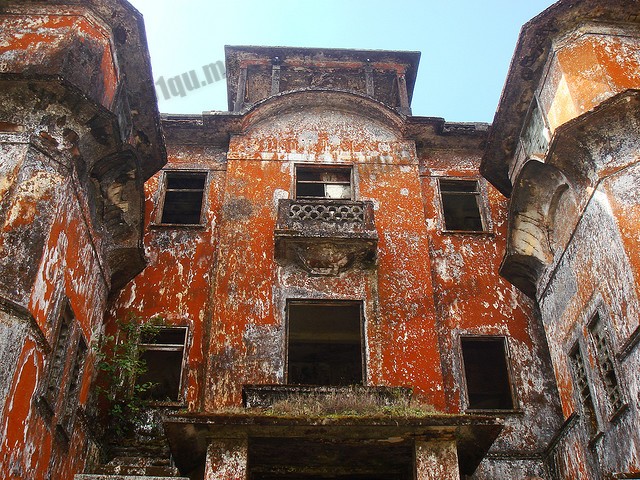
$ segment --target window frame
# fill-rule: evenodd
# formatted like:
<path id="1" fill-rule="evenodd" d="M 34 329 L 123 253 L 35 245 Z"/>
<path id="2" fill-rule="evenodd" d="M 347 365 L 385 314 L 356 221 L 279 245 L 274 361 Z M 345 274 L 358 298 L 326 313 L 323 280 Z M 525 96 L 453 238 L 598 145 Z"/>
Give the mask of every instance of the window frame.
<path id="1" fill-rule="evenodd" d="M 84 380 L 89 352 L 88 345 L 69 300 L 64 297 L 57 310 L 57 317 L 52 344 L 43 381 L 43 385 L 39 399 L 39 404 L 44 406 L 47 418 L 54 420 L 56 431 L 68 442 L 72 434 L 76 417 L 76 412 L 79 406 L 80 394 Z M 63 328 L 67 329 L 66 338 L 59 337 Z M 61 354 L 62 362 L 56 362 L 56 354 Z M 51 393 L 54 383 L 56 387 L 55 393 Z"/>
<path id="2" fill-rule="evenodd" d="M 62 414 L 61 425 L 66 432 L 71 433 L 73 429 L 75 418 L 84 376 L 88 352 L 88 345 L 82 334 L 79 334 L 72 356 L 68 373 L 68 380 L 66 384 L 66 389 Z"/>
<path id="3" fill-rule="evenodd" d="M 452 176 L 436 177 L 437 183 L 437 193 L 440 212 L 440 229 L 442 233 L 479 235 L 492 233 L 492 225 L 490 219 L 488 204 L 486 199 L 487 195 L 484 183 L 480 177 Z M 478 210 L 479 218 L 482 227 L 480 230 L 458 229 L 448 229 L 446 221 L 446 211 L 444 198 L 446 194 L 451 194 L 453 193 L 474 196 Z M 443 190 L 442 185 L 443 182 L 454 182 L 467 183 L 474 182 L 476 187 L 474 192 L 457 191 Z"/>
<path id="4" fill-rule="evenodd" d="M 162 330 L 184 330 L 184 339 L 182 344 L 170 344 L 144 343 L 141 337 L 138 343 L 138 354 L 140 358 L 144 352 L 149 351 L 182 352 L 182 356 L 180 364 L 180 368 L 179 381 L 176 398 L 175 400 L 162 400 L 150 398 L 145 401 L 151 405 L 174 406 L 180 406 L 184 404 L 184 393 L 186 370 L 188 357 L 187 352 L 189 343 L 190 327 L 186 325 L 164 325 L 159 329 L 158 336 Z M 139 380 L 136 378 L 133 382 L 135 383 Z"/>
<path id="5" fill-rule="evenodd" d="M 350 164 L 330 164 L 332 165 L 320 164 L 298 163 L 294 165 L 294 172 L 293 185 L 294 199 L 308 201 L 354 201 L 356 197 L 355 192 L 354 166 Z M 349 172 L 349 178 L 350 196 L 347 198 L 337 198 L 325 196 L 302 196 L 298 194 L 299 186 L 300 183 L 310 184 L 337 185 L 345 185 L 346 182 L 315 181 L 299 180 L 300 170 L 314 172 Z"/>
<path id="6" fill-rule="evenodd" d="M 505 335 L 487 335 L 463 334 L 458 336 L 458 341 L 460 365 L 460 372 L 462 380 L 461 390 L 464 392 L 463 403 L 463 410 L 470 412 L 505 413 L 512 413 L 520 411 L 519 403 L 514 378 L 509 345 L 509 337 Z M 482 342 L 493 342 L 500 341 L 502 344 L 502 352 L 504 357 L 506 380 L 511 401 L 511 408 L 476 408 L 472 407 L 469 395 L 469 386 L 464 355 L 463 343 L 468 340 Z"/>
<path id="7" fill-rule="evenodd" d="M 173 227 L 173 228 L 184 227 L 204 227 L 204 222 L 205 212 L 208 200 L 209 170 L 187 169 L 167 169 L 162 171 L 162 176 L 159 180 L 159 192 L 157 204 L 157 211 L 154 226 Z M 163 221 L 166 199 L 167 201 L 167 193 L 177 191 L 193 192 L 200 191 L 200 189 L 172 189 L 168 188 L 169 184 L 169 180 L 172 175 L 181 176 L 204 176 L 204 183 L 202 189 L 201 203 L 198 223 L 171 223 Z"/>
<path id="8" fill-rule="evenodd" d="M 43 392 L 41 396 L 47 406 L 52 414 L 57 414 L 63 393 L 66 389 L 63 384 L 69 361 L 69 352 L 73 344 L 73 329 L 75 317 L 68 301 L 65 299 L 62 303 L 58 311 L 51 350 L 47 362 L 47 367 Z M 63 329 L 66 331 L 65 336 L 61 337 Z"/>
<path id="9" fill-rule="evenodd" d="M 594 386 L 591 369 L 589 365 L 587 349 L 581 343 L 578 339 L 569 351 L 567 357 L 570 372 L 573 383 L 574 399 L 577 405 L 585 423 L 585 428 L 589 437 L 589 442 L 592 443 L 602 435 L 602 423 L 598 406 L 594 392 Z M 583 396 L 579 386 L 581 381 L 578 377 L 577 367 L 574 360 L 580 358 L 584 371 L 584 380 L 589 393 L 591 407 L 593 410 L 593 425 L 588 424 L 589 420 L 585 411 Z"/>
<path id="10" fill-rule="evenodd" d="M 322 305 L 326 306 L 337 305 L 358 305 L 359 309 L 359 319 L 358 323 L 359 327 L 360 346 L 361 380 L 358 385 L 367 385 L 368 376 L 366 355 L 367 349 L 366 324 L 365 317 L 365 307 L 363 299 L 318 299 L 294 298 L 286 300 L 285 313 L 286 323 L 284 345 L 284 385 L 302 385 L 290 382 L 290 359 L 289 355 L 290 345 L 290 328 L 291 324 L 290 317 L 290 305 Z M 315 386 L 326 387 L 341 386 L 339 385 L 320 385 L 311 384 Z"/>
<path id="11" fill-rule="evenodd" d="M 590 316 L 587 325 L 589 344 L 592 349 L 599 380 L 604 393 L 605 411 L 610 422 L 616 419 L 628 406 L 620 373 L 618 362 L 608 324 L 605 320 L 606 315 L 599 307 Z M 607 375 L 603 364 L 602 357 L 603 353 L 608 353 L 610 358 L 606 359 L 611 363 L 612 369 L 616 383 L 615 387 L 617 391 L 619 405 L 615 407 L 610 397 L 611 393 L 607 383 Z M 599 327 L 607 352 L 602 352 L 595 336 L 594 331 Z"/>

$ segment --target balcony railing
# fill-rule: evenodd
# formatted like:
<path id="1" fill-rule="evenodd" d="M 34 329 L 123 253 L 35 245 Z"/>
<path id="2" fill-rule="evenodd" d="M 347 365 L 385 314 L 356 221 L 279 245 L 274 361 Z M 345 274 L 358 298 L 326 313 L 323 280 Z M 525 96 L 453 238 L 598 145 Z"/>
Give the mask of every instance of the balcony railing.
<path id="1" fill-rule="evenodd" d="M 311 273 L 318 275 L 334 275 L 356 264 L 366 266 L 372 264 L 376 258 L 377 235 L 374 222 L 373 205 L 372 201 L 358 201 L 331 199 L 296 200 L 284 199 L 279 201 L 277 222 L 275 234 L 276 258 L 280 263 L 296 263 Z"/>
<path id="2" fill-rule="evenodd" d="M 371 409 L 389 407 L 408 407 L 411 401 L 412 389 L 407 387 L 367 386 L 356 385 L 348 386 L 279 385 L 268 384 L 264 385 L 243 385 L 243 403 L 246 408 L 269 408 L 282 402 L 289 402 L 293 405 L 316 404 L 320 409 L 324 406 L 328 409 L 343 407 L 353 403 L 355 409 L 361 407 Z"/>

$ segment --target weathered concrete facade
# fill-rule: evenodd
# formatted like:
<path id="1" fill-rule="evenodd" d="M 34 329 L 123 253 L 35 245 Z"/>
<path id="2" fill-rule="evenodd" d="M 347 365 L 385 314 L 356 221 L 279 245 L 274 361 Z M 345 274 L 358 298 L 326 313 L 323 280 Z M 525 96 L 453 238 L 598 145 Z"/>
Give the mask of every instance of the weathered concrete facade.
<path id="1" fill-rule="evenodd" d="M 637 180 L 640 75 L 638 5 L 633 1 L 561 1 L 524 26 L 494 124 L 450 123 L 438 118 L 412 116 L 410 106 L 419 58 L 418 52 L 300 49 L 276 47 L 226 47 L 229 111 L 158 117 L 139 15 L 124 1 L 13 2 L 0 11 L 2 71 L 0 249 L 3 372 L 0 474 L 5 478 L 149 478 L 184 475 L 192 479 L 372 478 L 377 479 L 552 479 L 633 478 L 639 474 L 638 381 Z M 106 332 L 116 333 L 123 318 L 144 322 L 160 317 L 161 325 L 155 336 L 141 337 L 139 352 L 148 365 L 139 383 L 150 381 L 147 409 L 163 421 L 139 426 L 134 441 L 109 462 L 99 436 L 94 343 Z M 169 463 L 166 441 L 178 470 Z"/>
<path id="2" fill-rule="evenodd" d="M 198 463 L 194 449 L 184 454 L 179 442 L 199 442 L 211 433 L 188 434 L 212 416 L 241 405 L 246 385 L 290 384 L 288 313 L 293 302 L 353 302 L 361 305 L 363 365 L 361 383 L 368 386 L 411 386 L 415 401 L 445 415 L 473 411 L 465 398 L 461 337 L 506 339 L 512 404 L 496 416 L 506 426 L 476 478 L 491 478 L 494 470 L 544 475 L 543 452 L 561 422 L 544 336 L 532 302 L 496 274 L 504 247 L 507 211 L 501 195 L 477 175 L 488 128 L 482 124 L 449 125 L 440 119 L 403 116 L 395 109 L 335 84 L 332 90 L 311 87 L 291 92 L 278 92 L 235 113 L 206 113 L 200 116 L 166 116 L 163 125 L 169 147 L 168 167 L 146 184 L 150 227 L 146 234 L 150 264 L 119 296 L 114 318 L 134 309 L 145 319 L 161 313 L 171 325 L 189 327 L 190 334 L 179 409 L 185 405 L 191 416 L 167 420 L 178 464 L 188 471 Z M 162 222 L 163 199 L 171 175 L 206 172 L 203 197 L 206 207 L 198 224 L 180 225 Z M 476 181 L 484 225 L 477 231 L 447 230 L 442 214 L 439 179 Z M 296 200 L 300 170 L 310 166 L 348 168 L 353 193 L 349 199 Z M 295 205 L 363 209 L 363 225 L 337 225 L 311 219 L 286 220 Z M 370 52 L 346 52 L 357 59 L 380 54 L 399 63 L 409 54 Z M 209 458 L 207 478 L 217 478 L 212 470 L 222 460 Z M 355 65 L 350 58 L 353 74 L 363 75 L 366 59 Z M 287 49 L 268 49 L 268 54 L 286 57 Z M 255 462 L 246 467 L 255 475 L 264 468 Z M 282 464 L 272 470 L 285 468 L 291 457 L 283 452 Z M 410 437 L 399 437 L 399 443 L 411 445 Z M 229 50 L 233 56 L 244 50 L 236 46 Z M 328 463 L 325 473 L 340 468 Z M 276 65 L 285 71 L 286 59 Z M 442 446 L 434 444 L 436 458 Z"/>
<path id="3" fill-rule="evenodd" d="M 144 267 L 142 244 L 143 181 L 166 161 L 144 37 L 139 16 L 126 2 L 104 2 L 4 2 L 0 11 L 0 116 L 1 184 L 0 232 L 1 376 L 0 477 L 8 479 L 70 478 L 81 471 L 97 450 L 88 412 L 94 359 L 90 345 L 101 334 L 108 297 Z"/>
<path id="4" fill-rule="evenodd" d="M 608 2 L 606 7 L 595 2 L 560 2 L 525 25 L 522 32 L 513 62 L 481 169 L 487 178 L 510 197 L 509 230 L 501 273 L 530 296 L 539 305 L 553 365 L 565 423 L 548 452 L 553 475 L 562 478 L 636 478 L 640 469 L 640 446 L 638 408 L 638 338 L 637 191 L 638 136 L 640 71 L 638 9 L 637 2 Z"/>

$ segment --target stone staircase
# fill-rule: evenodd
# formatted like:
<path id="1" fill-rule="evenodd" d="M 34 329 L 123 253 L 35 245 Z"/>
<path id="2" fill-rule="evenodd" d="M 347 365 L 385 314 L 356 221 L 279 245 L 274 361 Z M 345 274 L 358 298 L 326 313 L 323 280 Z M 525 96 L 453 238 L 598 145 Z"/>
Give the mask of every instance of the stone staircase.
<path id="1" fill-rule="evenodd" d="M 111 445 L 111 459 L 106 463 L 94 466 L 89 473 L 75 474 L 75 480 L 165 480 L 169 479 L 180 480 L 189 480 L 189 478 L 181 476 L 177 468 L 172 464 L 170 452 L 165 437 L 154 432 L 150 435 L 137 435 L 133 438 L 122 438 L 117 445 Z"/>
<path id="2" fill-rule="evenodd" d="M 79 474 L 75 476 L 75 480 L 142 480 L 161 479 L 165 480 L 168 478 L 184 480 L 189 480 L 185 477 L 181 477 L 176 467 L 171 464 L 170 460 L 166 459 L 159 459 L 144 457 L 119 456 L 114 458 L 107 463 L 93 468 L 93 473 L 87 474 Z"/>

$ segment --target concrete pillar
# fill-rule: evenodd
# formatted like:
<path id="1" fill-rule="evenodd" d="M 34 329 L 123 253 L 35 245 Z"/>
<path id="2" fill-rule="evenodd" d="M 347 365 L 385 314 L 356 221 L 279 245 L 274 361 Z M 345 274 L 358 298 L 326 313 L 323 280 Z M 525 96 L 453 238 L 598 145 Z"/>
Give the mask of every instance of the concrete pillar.
<path id="1" fill-rule="evenodd" d="M 240 75 L 237 88 L 237 92 L 236 99 L 234 105 L 234 112 L 240 111 L 244 106 L 245 97 L 246 93 L 247 71 L 247 67 L 243 66 L 240 70 Z"/>
<path id="2" fill-rule="evenodd" d="M 428 441 L 416 441 L 415 446 L 415 467 L 416 471 L 415 480 L 460 480 L 456 444 L 455 440 Z"/>
<path id="3" fill-rule="evenodd" d="M 280 91 L 280 62 L 280 58 L 276 57 L 272 61 L 272 76 L 271 91 L 271 95 L 277 95 Z"/>
<path id="4" fill-rule="evenodd" d="M 404 73 L 397 73 L 397 79 L 398 91 L 400 106 L 400 112 L 406 115 L 411 115 L 411 111 L 409 103 L 408 92 L 406 82 L 406 78 Z"/>
<path id="5" fill-rule="evenodd" d="M 365 74 L 366 94 L 371 97 L 374 97 L 375 93 L 373 77 L 373 70 L 368 58 L 364 70 Z"/>
<path id="6" fill-rule="evenodd" d="M 212 439 L 209 444 L 207 450 L 204 480 L 247 480 L 247 459 L 248 443 L 246 438 L 244 439 L 232 438 L 234 439 Z"/>

